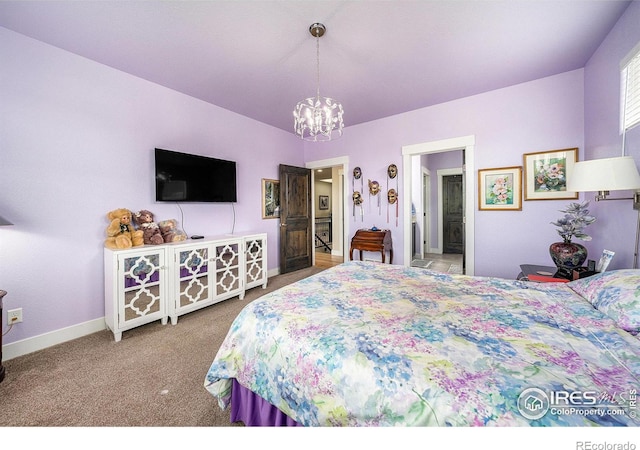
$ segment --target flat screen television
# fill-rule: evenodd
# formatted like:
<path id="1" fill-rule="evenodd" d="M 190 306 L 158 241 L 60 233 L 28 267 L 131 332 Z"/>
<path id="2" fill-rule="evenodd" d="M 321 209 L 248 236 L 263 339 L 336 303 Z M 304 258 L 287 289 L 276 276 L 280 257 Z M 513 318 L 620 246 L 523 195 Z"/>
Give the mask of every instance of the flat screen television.
<path id="1" fill-rule="evenodd" d="M 155 171 L 156 201 L 163 202 L 237 202 L 236 175 L 236 162 L 232 161 L 156 148 L 155 153 Z"/>

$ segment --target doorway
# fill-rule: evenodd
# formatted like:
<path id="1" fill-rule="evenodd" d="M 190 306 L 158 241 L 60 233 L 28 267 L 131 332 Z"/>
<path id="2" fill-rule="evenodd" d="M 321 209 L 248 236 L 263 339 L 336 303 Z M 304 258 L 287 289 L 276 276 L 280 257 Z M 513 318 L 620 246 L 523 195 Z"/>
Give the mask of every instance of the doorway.
<path id="1" fill-rule="evenodd" d="M 462 174 L 442 175 L 442 254 L 463 254 L 464 238 L 463 209 L 463 191 Z"/>
<path id="2" fill-rule="evenodd" d="M 462 250 L 462 273 L 470 275 L 474 274 L 474 180 L 474 157 L 475 137 L 471 135 L 462 137 L 405 146 L 402 147 L 404 173 L 403 188 L 405 192 L 409 193 L 413 192 L 412 183 L 419 180 L 412 180 L 414 160 L 419 159 L 414 156 L 462 150 L 464 154 L 462 168 L 462 192 L 463 214 L 461 225 L 463 230 L 461 234 L 463 239 Z M 414 202 L 409 194 L 404 199 L 404 236 L 409 237 L 412 231 L 412 206 Z M 412 258 L 411 239 L 404 239 L 404 265 L 409 266 Z M 439 243 L 444 241 L 440 238 Z"/>
<path id="3" fill-rule="evenodd" d="M 414 163 L 419 158 L 422 171 L 421 193 L 415 186 L 412 194 L 417 196 L 414 203 L 421 198 L 423 203 L 424 221 L 414 230 L 417 239 L 424 238 L 424 249 L 414 254 L 410 266 L 426 268 L 439 272 L 458 274 L 462 273 L 463 268 L 464 236 L 464 224 L 462 168 L 464 157 L 464 151 L 435 153 L 432 158 L 414 157 Z M 433 190 L 436 194 L 431 198 L 431 187 L 429 174 L 431 169 L 437 170 L 437 183 Z M 443 169 L 435 169 L 443 164 L 447 166 L 454 165 L 459 167 Z M 430 236 L 431 228 L 437 236 Z M 432 217 L 431 210 L 438 210 Z"/>
<path id="4" fill-rule="evenodd" d="M 313 253 L 313 266 L 325 268 L 342 263 L 345 257 L 345 251 L 348 247 L 348 225 L 345 221 L 345 208 L 348 204 L 345 199 L 344 174 L 348 167 L 348 157 L 342 157 L 306 163 L 306 168 L 311 169 L 312 174 L 313 234 L 314 238 Z"/>

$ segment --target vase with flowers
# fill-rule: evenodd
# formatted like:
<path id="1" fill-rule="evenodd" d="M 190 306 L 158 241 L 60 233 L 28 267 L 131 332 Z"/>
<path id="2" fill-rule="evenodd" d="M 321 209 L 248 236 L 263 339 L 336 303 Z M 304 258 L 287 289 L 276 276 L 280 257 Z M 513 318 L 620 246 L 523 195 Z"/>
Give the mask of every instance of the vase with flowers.
<path id="1" fill-rule="evenodd" d="M 549 249 L 550 255 L 555 264 L 559 269 L 572 270 L 581 266 L 587 258 L 587 249 L 582 245 L 571 241 L 574 238 L 586 241 L 590 241 L 591 237 L 583 231 L 585 227 L 595 222 L 596 218 L 590 215 L 588 208 L 589 202 L 587 201 L 582 203 L 570 203 L 566 209 L 559 211 L 564 213 L 564 216 L 551 224 L 556 226 L 559 234 L 562 238 L 563 242 L 552 243 Z"/>

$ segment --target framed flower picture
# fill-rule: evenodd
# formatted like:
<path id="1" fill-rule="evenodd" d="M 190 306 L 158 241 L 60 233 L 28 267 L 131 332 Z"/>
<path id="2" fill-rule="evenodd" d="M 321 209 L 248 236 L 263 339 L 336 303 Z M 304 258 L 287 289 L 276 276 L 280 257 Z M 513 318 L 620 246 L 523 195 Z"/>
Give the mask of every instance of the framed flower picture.
<path id="1" fill-rule="evenodd" d="M 478 170 L 478 178 L 479 210 L 522 210 L 522 166 L 510 167 L 486 169 L 482 169 Z"/>
<path id="2" fill-rule="evenodd" d="M 565 149 L 524 154 L 525 180 L 525 189 L 524 200 L 578 199 L 578 192 L 567 191 L 567 180 L 571 177 L 574 165 L 578 160 L 578 148 Z"/>
<path id="3" fill-rule="evenodd" d="M 279 218 L 280 202 L 279 180 L 267 179 L 262 179 L 262 219 L 274 219 Z"/>

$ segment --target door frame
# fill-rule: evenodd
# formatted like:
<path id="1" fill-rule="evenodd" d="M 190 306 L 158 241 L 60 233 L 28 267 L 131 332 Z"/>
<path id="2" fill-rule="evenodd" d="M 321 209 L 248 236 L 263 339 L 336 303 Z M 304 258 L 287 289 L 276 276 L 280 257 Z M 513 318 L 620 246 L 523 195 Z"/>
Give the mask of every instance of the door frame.
<path id="1" fill-rule="evenodd" d="M 474 163 L 475 135 L 469 135 L 460 137 L 408 145 L 402 147 L 404 177 L 403 182 L 403 192 L 411 193 L 412 182 L 412 156 L 417 155 L 458 150 L 464 150 L 465 158 L 465 163 L 463 167 L 464 207 L 465 243 L 465 268 L 464 273 L 473 276 L 475 268 L 474 244 L 475 240 L 474 233 L 474 218 L 475 192 Z M 411 195 L 403 196 L 404 220 L 404 243 L 403 253 L 405 266 L 411 266 L 411 239 L 407 238 L 411 235 Z"/>
<path id="2" fill-rule="evenodd" d="M 312 177 L 312 236 L 315 236 L 315 177 L 314 169 L 332 167 L 337 167 L 342 171 L 343 175 L 340 179 L 342 196 L 342 246 L 343 260 L 346 260 L 346 255 L 350 245 L 349 236 L 350 236 L 349 223 L 346 219 L 348 216 L 348 207 L 350 198 L 350 194 L 344 187 L 345 174 L 349 173 L 349 160 L 348 156 L 345 156 L 313 161 L 305 163 L 305 168 L 311 169 Z M 312 255 L 312 265 L 315 265 L 315 246 L 313 246 Z"/>
<path id="3" fill-rule="evenodd" d="M 424 253 L 431 253 L 431 219 L 432 215 L 431 198 L 431 173 L 429 169 L 423 166 L 422 171 L 422 193 L 423 197 L 422 218 L 421 224 L 422 228 L 421 241 L 418 247 L 420 252 L 420 258 L 424 258 Z M 415 220 L 419 223 L 421 221 Z M 414 258 L 417 255 L 413 255 Z"/>

